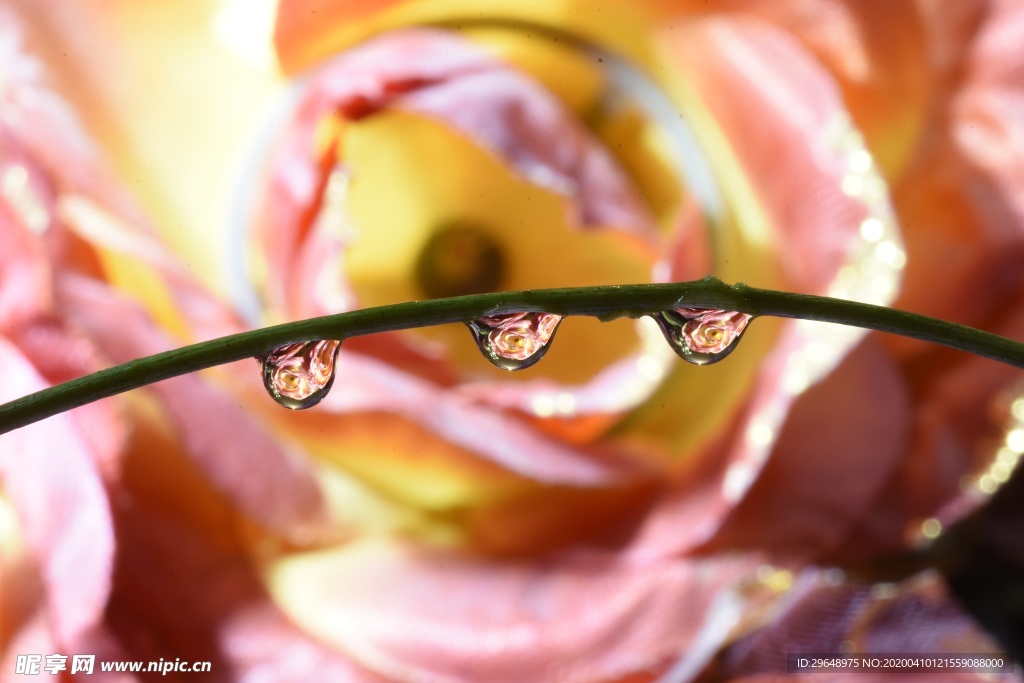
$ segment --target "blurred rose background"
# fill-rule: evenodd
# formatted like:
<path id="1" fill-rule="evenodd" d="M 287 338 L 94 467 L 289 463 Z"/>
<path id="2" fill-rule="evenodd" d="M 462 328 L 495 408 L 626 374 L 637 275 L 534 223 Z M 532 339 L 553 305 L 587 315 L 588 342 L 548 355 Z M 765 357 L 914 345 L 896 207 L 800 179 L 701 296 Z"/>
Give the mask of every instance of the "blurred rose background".
<path id="1" fill-rule="evenodd" d="M 1007 0 L 546 1 L 329 0 L 17 1 L 0 4 L 0 397 L 2 402 L 116 363 L 247 328 L 373 305 L 483 291 L 695 279 L 713 273 L 726 281 L 889 304 L 1024 340 L 1024 6 Z M 345 340 L 332 393 L 309 412 L 283 411 L 265 393 L 252 360 L 167 381 L 0 436 L 0 680 L 13 679 L 18 654 L 95 653 L 100 659 L 212 661 L 211 681 L 663 681 L 763 679 L 786 672 L 786 653 L 1023 652 L 1021 477 L 1013 474 L 1024 447 L 1024 383 L 1018 370 L 921 343 L 821 324 L 758 319 L 723 363 L 697 368 L 676 358 L 652 321 L 567 319 L 541 364 L 516 375 L 490 367 L 460 325 Z"/>

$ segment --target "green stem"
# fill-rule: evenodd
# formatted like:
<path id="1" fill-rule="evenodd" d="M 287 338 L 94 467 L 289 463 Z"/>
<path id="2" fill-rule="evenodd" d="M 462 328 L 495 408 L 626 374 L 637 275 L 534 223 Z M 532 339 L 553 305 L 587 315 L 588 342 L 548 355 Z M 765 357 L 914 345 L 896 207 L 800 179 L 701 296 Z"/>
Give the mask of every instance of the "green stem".
<path id="1" fill-rule="evenodd" d="M 808 319 L 872 329 L 933 342 L 1024 368 L 1024 344 L 986 332 L 908 312 L 838 299 L 757 289 L 740 284 L 729 286 L 712 277 L 695 282 L 555 289 L 485 294 L 383 306 L 268 327 L 187 346 L 109 368 L 0 405 L 0 434 L 85 404 L 172 377 L 266 353 L 280 344 L 317 339 L 344 339 L 360 335 L 472 320 L 483 316 L 518 311 L 540 311 L 564 315 L 587 315 L 609 320 L 620 317 L 636 317 L 676 307 L 718 308 L 744 312 L 752 315 Z"/>

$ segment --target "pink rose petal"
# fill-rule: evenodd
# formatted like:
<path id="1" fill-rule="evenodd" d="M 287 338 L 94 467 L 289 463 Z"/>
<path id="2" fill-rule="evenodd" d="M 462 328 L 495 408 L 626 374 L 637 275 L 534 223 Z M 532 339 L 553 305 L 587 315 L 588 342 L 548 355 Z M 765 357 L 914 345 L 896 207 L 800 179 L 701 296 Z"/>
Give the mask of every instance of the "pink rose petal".
<path id="1" fill-rule="evenodd" d="M 5 493 L 17 512 L 31 551 L 41 566 L 46 590 L 48 615 L 59 642 L 72 642 L 97 623 L 102 616 L 110 586 L 114 549 L 113 527 L 105 489 L 97 471 L 96 456 L 70 416 L 63 414 L 0 436 L 0 469 Z M 4 382 L 0 384 L 0 402 L 9 401 L 47 386 L 22 353 L 7 340 L 0 336 L 0 367 L 4 367 Z"/>
<path id="2" fill-rule="evenodd" d="M 38 170 L 28 157 L 22 153 L 14 138 L 0 122 L 0 147 L 5 155 L 0 161 L 0 174 L 7 177 L 13 174 L 22 178 L 20 191 L 0 193 L 0 331 L 12 330 L 25 320 L 48 310 L 51 305 L 50 269 L 44 244 L 34 233 L 26 212 L 38 209 L 49 221 L 49 204 L 34 196 L 34 186 L 43 182 Z"/>
<path id="3" fill-rule="evenodd" d="M 326 521 L 324 502 L 309 463 L 275 443 L 253 416 L 245 412 L 234 398 L 198 375 L 187 375 L 152 385 L 150 389 L 160 398 L 195 463 L 218 488 L 230 497 L 251 516 L 281 533 L 291 536 L 304 537 Z M 60 284 L 61 302 L 69 318 L 82 325 L 112 362 L 119 363 L 170 349 L 175 345 L 134 306 L 95 282 L 67 277 Z M 253 361 L 248 370 L 257 373 L 257 364 Z"/>
<path id="4" fill-rule="evenodd" d="M 794 402 L 767 462 L 741 501 L 730 512 L 710 545 L 718 550 L 735 546 L 759 548 L 791 558 L 814 559 L 846 544 L 852 527 L 870 513 L 905 455 L 909 439 L 909 395 L 892 359 L 878 342 L 868 338 L 823 381 L 807 390 Z M 742 446 L 733 451 L 734 457 L 742 452 Z"/>
<path id="5" fill-rule="evenodd" d="M 750 178 L 773 223 L 777 258 L 793 290 L 807 292 L 824 292 L 848 257 L 860 223 L 868 214 L 865 202 L 842 192 L 842 181 L 847 172 L 847 160 L 838 147 L 846 110 L 834 79 L 789 35 L 777 27 L 739 17 L 728 20 L 713 18 L 686 24 L 666 35 L 670 51 L 695 84 Z"/>
<path id="6" fill-rule="evenodd" d="M 53 316 L 44 316 L 24 323 L 10 333 L 10 339 L 31 363 L 48 385 L 56 385 L 99 370 L 106 364 L 90 340 L 78 330 L 61 322 Z M 84 442 L 88 447 L 105 478 L 114 481 L 120 466 L 120 457 L 126 438 L 126 428 L 115 402 L 99 401 L 79 407 L 67 414 L 77 427 Z"/>
<path id="7" fill-rule="evenodd" d="M 603 680 L 641 671 L 658 671 L 688 648 L 706 620 L 712 620 L 716 594 L 736 587 L 738 577 L 750 567 L 746 561 L 689 562 L 672 560 L 633 566 L 611 557 L 568 557 L 519 563 L 501 563 L 448 551 L 366 544 L 328 556 L 294 560 L 277 570 L 275 580 L 290 614 L 363 664 L 394 680 L 478 681 L 514 682 L 556 679 L 568 682 Z M 721 629 L 715 635 L 725 640 L 729 629 Z"/>
<path id="8" fill-rule="evenodd" d="M 168 515 L 147 505 L 145 499 L 134 499 L 132 504 L 119 510 L 120 543 L 123 549 L 118 559 L 118 575 L 109 610 L 110 629 L 119 636 L 131 659 L 212 661 L 212 677 L 250 682 L 328 679 L 374 683 L 382 680 L 302 632 L 272 604 L 242 548 L 215 535 L 215 530 L 190 526 L 187 520 Z"/>
<path id="9" fill-rule="evenodd" d="M 879 348 L 866 346 L 828 376 L 859 336 L 830 337 L 827 330 L 785 322 L 752 387 L 747 404 L 715 442 L 706 444 L 675 476 L 672 492 L 650 520 L 643 552 L 675 552 L 708 543 L 717 550 L 732 543 L 765 545 L 781 553 L 814 554 L 835 546 L 884 487 L 904 447 L 907 402 L 895 366 Z M 666 34 L 672 54 L 691 76 L 754 183 L 775 231 L 776 250 L 789 288 L 823 294 L 852 256 L 860 221 L 868 215 L 865 202 L 842 191 L 848 160 L 829 138 L 846 119 L 846 110 L 833 78 L 790 36 L 776 27 L 749 18 L 707 18 L 677 27 Z M 822 381 L 827 400 L 814 407 L 806 399 L 793 415 L 795 377 L 802 386 Z M 819 360 L 800 369 L 803 357 L 813 351 Z M 835 496 L 822 491 L 825 485 L 835 488 Z M 875 468 L 862 468 L 867 457 Z"/>
<path id="10" fill-rule="evenodd" d="M 224 652 L 237 676 L 237 680 L 246 683 L 277 683 L 281 681 L 326 680 L 346 681 L 353 683 L 388 683 L 389 679 L 368 671 L 340 653 L 334 651 L 304 632 L 267 599 L 263 598 L 234 612 L 219 630 Z"/>
<path id="11" fill-rule="evenodd" d="M 909 439 L 906 452 L 887 485 L 886 495 L 870 507 L 848 545 L 832 559 L 836 561 L 858 563 L 876 555 L 896 552 L 906 545 L 906 532 L 911 524 L 936 515 L 946 525 L 980 504 L 978 497 L 962 491 L 961 480 L 966 476 L 977 474 L 990 464 L 1006 430 L 1006 421 L 992 418 L 1006 409 L 1005 402 L 1019 395 L 1020 372 L 1015 368 L 989 360 L 941 349 L 932 349 L 938 357 L 930 367 L 943 367 L 944 372 L 932 372 L 924 379 L 926 390 L 918 392 L 909 421 Z M 1024 339 L 1024 299 L 1023 295 L 1005 306 L 1003 317 L 989 328 L 994 332 L 1012 339 Z"/>
<path id="12" fill-rule="evenodd" d="M 9 7 L 0 8 L 0 62 L 5 65 L 3 81 L 0 85 L 0 121 L 18 141 L 21 148 L 47 174 L 49 183 L 58 191 L 72 191 L 90 197 L 127 220 L 140 224 L 145 222 L 141 212 L 120 185 L 107 165 L 102 153 L 87 134 L 77 114 L 65 99 L 54 91 L 47 68 L 36 56 L 25 49 L 27 28 L 32 26 L 32 21 L 22 21 Z M 41 9 L 43 16 L 54 9 L 50 7 L 21 10 L 27 19 L 38 20 L 31 9 Z"/>

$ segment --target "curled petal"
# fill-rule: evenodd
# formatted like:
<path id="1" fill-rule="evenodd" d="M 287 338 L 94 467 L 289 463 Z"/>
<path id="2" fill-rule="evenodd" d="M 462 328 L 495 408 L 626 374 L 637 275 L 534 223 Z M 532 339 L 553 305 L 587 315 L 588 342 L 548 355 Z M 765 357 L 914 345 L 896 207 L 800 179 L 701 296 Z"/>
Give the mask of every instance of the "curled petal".
<path id="1" fill-rule="evenodd" d="M 573 212 L 583 226 L 612 225 L 645 244 L 657 240 L 652 219 L 624 171 L 573 115 L 539 85 L 458 36 L 432 29 L 397 31 L 341 54 L 310 76 L 300 87 L 289 128 L 272 152 L 268 192 L 256 197 L 255 221 L 261 226 L 273 275 L 273 304 L 300 310 L 299 295 L 280 292 L 296 278 L 295 261 L 310 233 L 309 217 L 320 200 L 335 151 L 323 152 L 316 145 L 319 126 L 332 115 L 353 119 L 364 118 L 386 108 L 398 108 L 439 120 L 502 158 L 531 182 L 571 197 Z"/>

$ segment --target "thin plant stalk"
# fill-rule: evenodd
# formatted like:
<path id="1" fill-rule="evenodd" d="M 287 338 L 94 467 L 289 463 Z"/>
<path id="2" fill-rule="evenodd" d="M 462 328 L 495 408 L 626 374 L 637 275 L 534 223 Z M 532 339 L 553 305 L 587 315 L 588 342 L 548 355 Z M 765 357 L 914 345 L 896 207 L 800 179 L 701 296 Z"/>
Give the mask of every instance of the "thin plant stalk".
<path id="1" fill-rule="evenodd" d="M 605 321 L 623 317 L 637 317 L 674 308 L 717 308 L 764 316 L 806 319 L 870 329 L 928 341 L 1019 367 L 1024 369 L 1024 344 L 984 331 L 904 311 L 833 298 L 760 289 L 741 284 L 729 285 L 711 277 L 695 282 L 587 287 L 494 293 L 403 303 L 364 309 L 267 327 L 198 343 L 118 365 L 0 405 L 0 435 L 7 432 L 88 403 L 166 379 L 242 359 L 260 356 L 283 344 L 318 339 L 342 340 L 360 335 L 468 321 L 487 316 L 520 311 L 553 313 L 564 316 L 593 316 Z"/>

